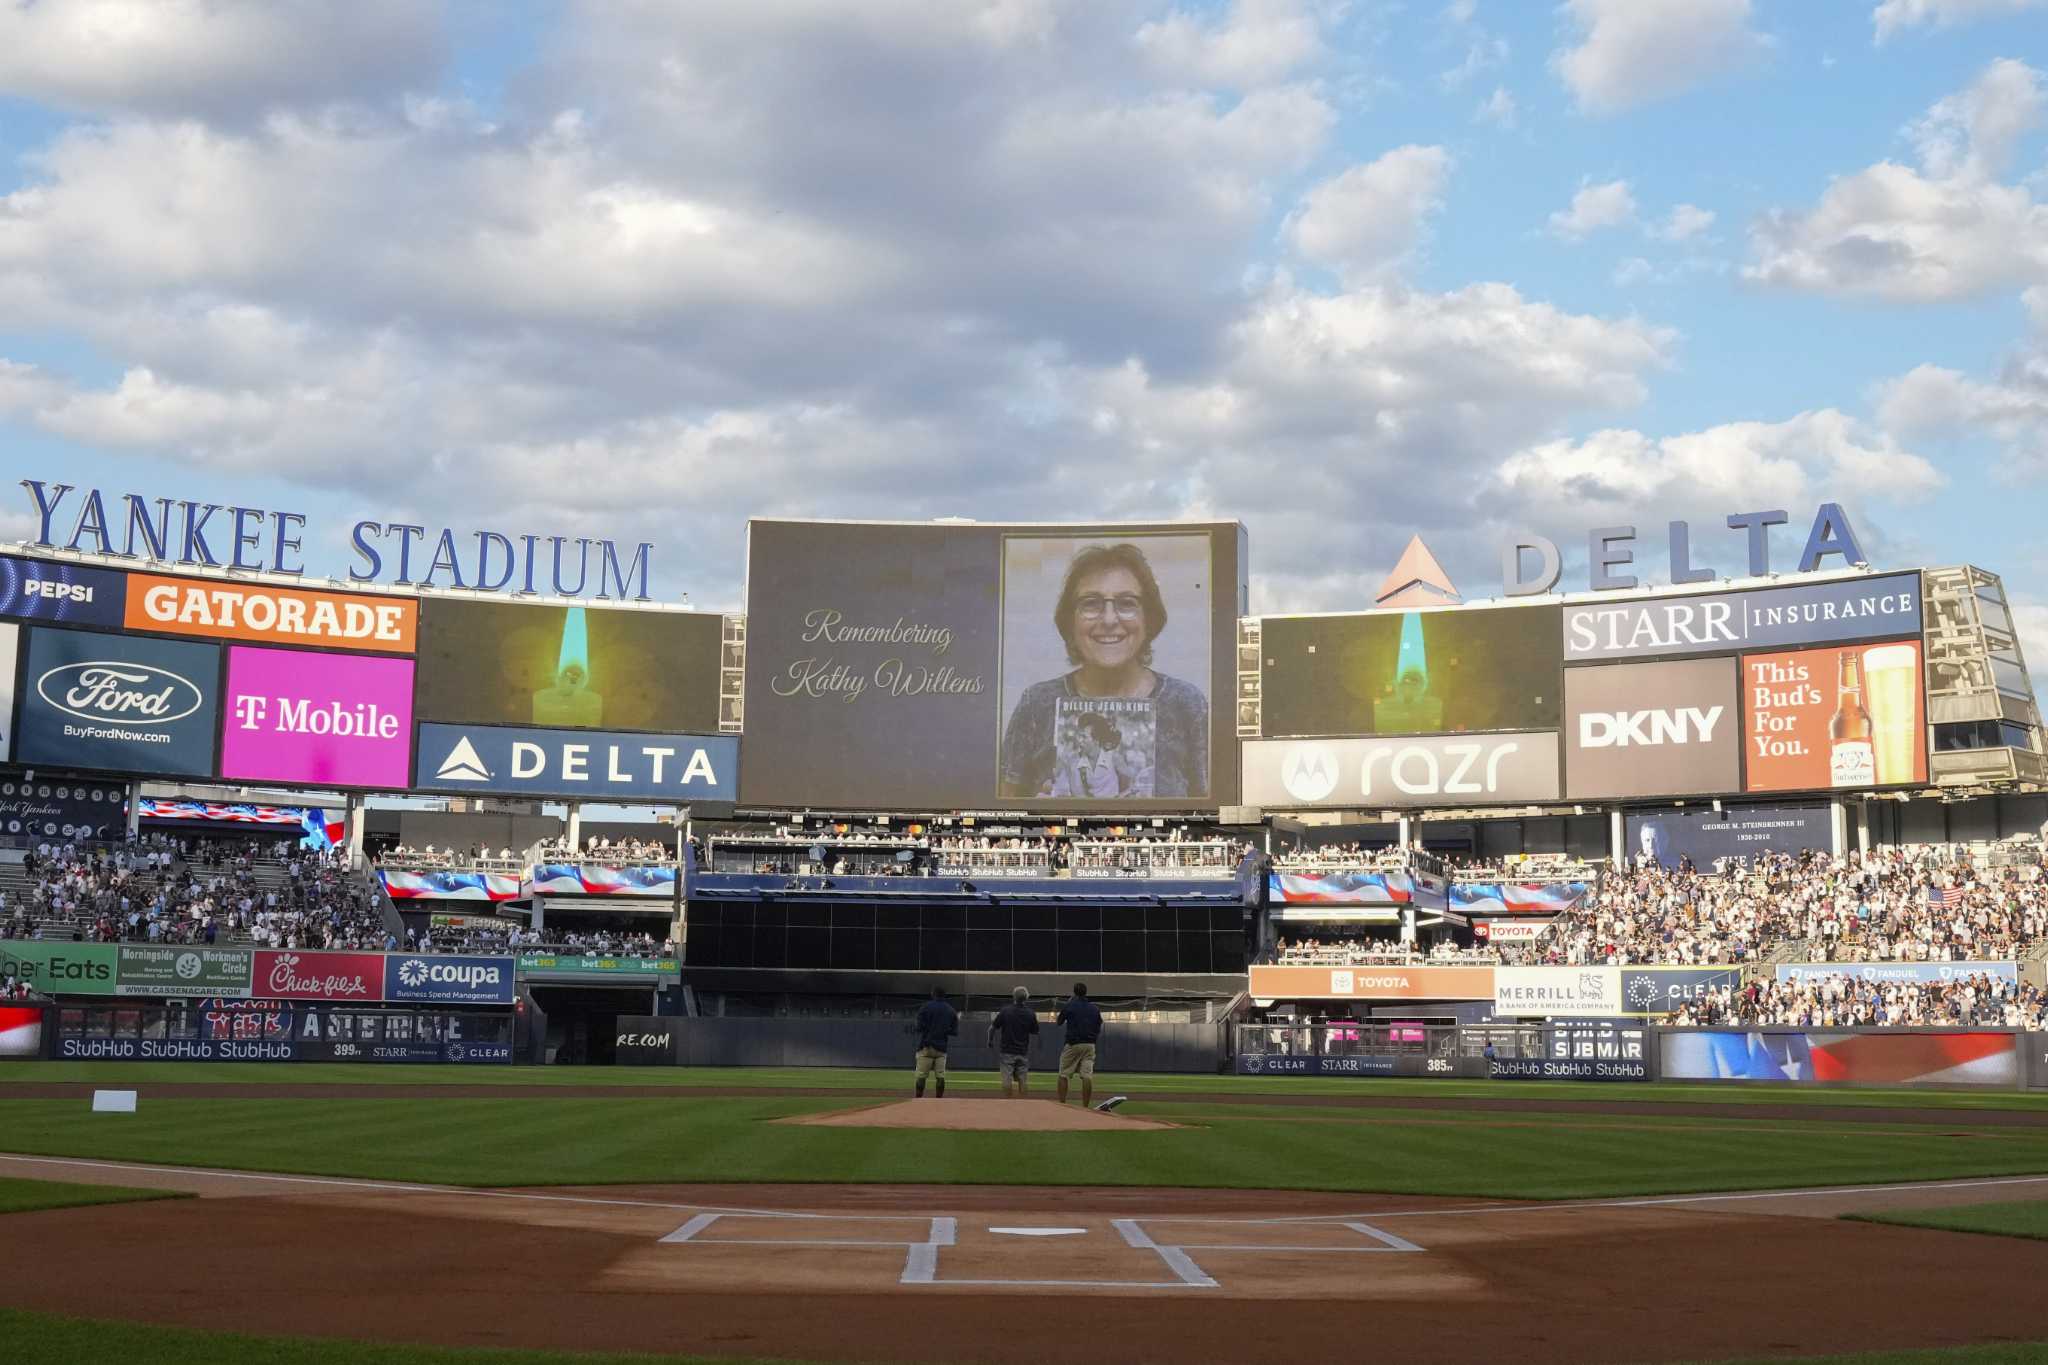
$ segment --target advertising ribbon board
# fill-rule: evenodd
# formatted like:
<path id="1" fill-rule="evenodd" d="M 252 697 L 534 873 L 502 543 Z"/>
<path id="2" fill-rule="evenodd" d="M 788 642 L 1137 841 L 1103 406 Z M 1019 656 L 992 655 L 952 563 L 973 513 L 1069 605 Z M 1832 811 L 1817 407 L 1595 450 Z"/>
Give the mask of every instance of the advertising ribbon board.
<path id="1" fill-rule="evenodd" d="M 1483 1000 L 1493 997 L 1496 968 L 1486 966 L 1423 967 L 1381 966 L 1343 967 L 1256 965 L 1249 969 L 1250 993 L 1259 1000 L 1341 999 L 1432 1000 Z"/>
<path id="2" fill-rule="evenodd" d="M 1243 798 L 1247 804 L 1278 809 L 1325 807 L 1385 807 L 1511 804 L 1556 800 L 1560 795 L 1559 738 L 1555 732 L 1310 740 L 1249 740 L 1242 743 Z"/>
<path id="3" fill-rule="evenodd" d="M 419 607 L 414 599 L 303 589 L 279 585 L 178 578 L 136 573 L 129 576 L 124 624 L 134 631 L 391 653 L 412 653 Z"/>
<path id="4" fill-rule="evenodd" d="M 430 1003 L 504 1006 L 514 1003 L 514 960 L 511 956 L 391 955 L 385 957 L 384 995 L 387 1000 Z"/>
<path id="5" fill-rule="evenodd" d="M 195 996 L 227 997 L 248 995 L 251 982 L 252 956 L 251 950 L 212 947 L 123 945 L 119 947 L 115 994 L 123 996 Z"/>
<path id="6" fill-rule="evenodd" d="M 28 839 L 30 846 L 43 841 L 104 840 L 119 838 L 124 828 L 125 786 L 116 780 L 69 777 L 40 773 L 32 783 L 19 773 L 0 775 L 0 834 Z"/>
<path id="7" fill-rule="evenodd" d="M 1740 988 L 1744 974 L 1740 967 L 1628 967 L 1621 970 L 1622 1013 L 1637 1016 L 1653 1016 L 1669 1014 L 1722 988 Z"/>
<path id="8" fill-rule="evenodd" d="M 1718 658 L 1607 665 L 1567 669 L 1564 676 L 1567 795 L 1572 800 L 1724 793 L 1739 790 L 1741 745 L 1735 660 Z"/>
<path id="9" fill-rule="evenodd" d="M 674 865 L 539 864 L 531 869 L 530 893 L 556 896 L 601 896 L 673 898 L 678 868 Z"/>
<path id="10" fill-rule="evenodd" d="M 643 958 L 541 954 L 522 954 L 516 959 L 519 977 L 545 980 L 551 977 L 586 976 L 594 975 L 623 978 L 680 978 L 680 964 L 672 958 Z"/>
<path id="11" fill-rule="evenodd" d="M 377 1002 L 384 999 L 385 955 L 381 953 L 262 950 L 255 951 L 251 988 L 265 998 Z"/>
<path id="12" fill-rule="evenodd" d="M 65 942 L 0 940 L 0 986 L 18 980 L 26 981 L 32 989 L 47 995 L 113 995 L 116 991 L 118 955 L 114 945 Z"/>
<path id="13" fill-rule="evenodd" d="M 449 869 L 411 870 L 380 868 L 377 874 L 387 893 L 394 900 L 451 900 L 500 902 L 518 900 L 522 894 L 520 879 L 515 875 Z"/>
<path id="14" fill-rule="evenodd" d="M 1747 789 L 1751 791 L 1855 789 L 1927 782 L 1926 732 L 1921 651 L 1917 639 L 1882 644 L 1744 656 L 1741 663 Z"/>
<path id="15" fill-rule="evenodd" d="M 1980 976 L 2003 982 L 2018 982 L 2019 966 L 2015 962 L 1975 961 L 1953 962 L 1909 962 L 1783 963 L 1773 966 L 1774 978 L 1779 981 L 1799 981 L 1840 977 L 1862 981 L 1885 983 L 1937 983 L 1963 980 Z"/>
<path id="16" fill-rule="evenodd" d="M 2019 1085 L 2023 1035 L 1957 1030 L 1891 1030 L 1854 1033 L 1766 1029 L 1749 1031 L 1691 1030 L 1661 1033 L 1662 1074 L 1666 1079 L 1903 1085 L 1979 1086 L 2009 1090 Z"/>
<path id="17" fill-rule="evenodd" d="M 410 778 L 414 668 L 413 660 L 230 646 L 221 757 L 221 775 L 230 778 L 404 790 Z"/>
<path id="18" fill-rule="evenodd" d="M 39 1005 L 0 1005 L 0 1058 L 33 1058 L 41 1055 L 43 1008 Z"/>

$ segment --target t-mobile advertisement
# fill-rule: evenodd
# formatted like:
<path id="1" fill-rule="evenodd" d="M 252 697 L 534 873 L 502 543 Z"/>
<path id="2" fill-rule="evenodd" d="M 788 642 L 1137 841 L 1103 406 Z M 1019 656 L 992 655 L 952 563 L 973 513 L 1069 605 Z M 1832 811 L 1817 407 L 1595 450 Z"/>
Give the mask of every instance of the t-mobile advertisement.
<path id="1" fill-rule="evenodd" d="M 403 791 L 408 786 L 414 663 L 410 660 L 235 646 L 229 649 L 221 773 L 229 778 Z"/>
<path id="2" fill-rule="evenodd" d="M 1632 813 L 1626 817 L 1626 845 L 1631 860 L 1650 860 L 1668 869 L 1677 868 L 1681 858 L 1689 858 L 1696 870 L 1710 871 L 1727 858 L 1752 859 L 1767 853 L 1795 854 L 1805 850 L 1827 851 L 1831 845 L 1829 810 L 1824 806 L 1731 806 L 1721 811 L 1706 809 L 1677 809 Z"/>
<path id="3" fill-rule="evenodd" d="M 1234 523 L 1098 527 L 954 525 L 755 521 L 749 526 L 746 685 L 740 800 L 747 805 L 924 808 L 1128 809 L 1205 807 L 1234 801 L 1238 783 L 1231 699 L 1235 674 L 1234 620 L 1243 600 L 1242 528 Z"/>

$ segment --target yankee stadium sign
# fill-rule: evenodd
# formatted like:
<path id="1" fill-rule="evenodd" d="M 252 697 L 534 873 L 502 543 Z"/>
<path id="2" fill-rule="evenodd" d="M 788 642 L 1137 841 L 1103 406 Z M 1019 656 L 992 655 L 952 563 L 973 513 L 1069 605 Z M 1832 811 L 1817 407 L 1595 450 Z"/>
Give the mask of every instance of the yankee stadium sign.
<path id="1" fill-rule="evenodd" d="M 353 582 L 554 594 L 560 596 L 648 600 L 650 543 L 639 543 L 622 564 L 619 547 L 612 540 L 479 530 L 459 535 L 451 529 L 359 519 L 348 537 L 356 561 L 347 572 Z M 38 525 L 35 545 L 174 564 L 298 575 L 307 572 L 299 556 L 307 518 L 304 514 L 126 493 L 110 496 L 97 489 L 23 478 Z"/>

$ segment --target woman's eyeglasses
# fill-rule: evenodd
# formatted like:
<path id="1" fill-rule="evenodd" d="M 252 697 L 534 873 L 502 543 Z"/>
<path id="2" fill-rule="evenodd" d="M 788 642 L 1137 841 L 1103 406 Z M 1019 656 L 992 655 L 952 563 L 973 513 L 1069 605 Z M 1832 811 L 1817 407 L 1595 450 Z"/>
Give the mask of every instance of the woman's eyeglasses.
<path id="1" fill-rule="evenodd" d="M 1087 594 L 1076 598 L 1075 607 L 1078 615 L 1084 619 L 1101 620 L 1112 610 L 1119 620 L 1135 620 L 1140 618 L 1144 609 L 1142 599 L 1136 595 L 1128 594 L 1110 598 L 1097 594 Z"/>

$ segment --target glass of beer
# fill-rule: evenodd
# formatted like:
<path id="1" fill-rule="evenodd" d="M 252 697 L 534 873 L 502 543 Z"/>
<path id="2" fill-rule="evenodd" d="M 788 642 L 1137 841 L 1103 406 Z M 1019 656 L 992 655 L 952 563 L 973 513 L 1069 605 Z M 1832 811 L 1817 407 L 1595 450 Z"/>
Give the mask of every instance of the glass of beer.
<path id="1" fill-rule="evenodd" d="M 1918 648 L 1909 642 L 1867 648 L 1862 655 L 1865 705 L 1871 717 L 1875 755 L 1875 780 L 1879 785 L 1901 784 L 1924 780 L 1918 768 L 1920 717 Z"/>

